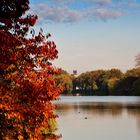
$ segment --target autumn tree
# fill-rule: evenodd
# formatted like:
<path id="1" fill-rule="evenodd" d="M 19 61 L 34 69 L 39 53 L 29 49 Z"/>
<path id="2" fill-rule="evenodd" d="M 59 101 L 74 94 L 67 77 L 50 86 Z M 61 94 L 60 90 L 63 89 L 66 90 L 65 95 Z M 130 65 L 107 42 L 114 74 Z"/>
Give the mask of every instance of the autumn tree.
<path id="1" fill-rule="evenodd" d="M 60 70 L 62 71 L 57 74 L 57 76 L 56 74 L 54 78 L 59 82 L 57 82 L 58 84 L 63 86 L 63 89 L 62 94 L 71 94 L 73 87 L 72 80 L 72 76 L 70 74 L 63 70 Z"/>
<path id="2" fill-rule="evenodd" d="M 51 102 L 52 100 L 56 99 L 59 94 L 61 87 L 56 86 L 56 82 L 58 82 L 53 79 L 53 75 L 57 73 L 60 70 L 53 66 L 51 62 L 58 57 L 58 51 L 56 50 L 56 46 L 54 42 L 49 40 L 50 34 L 44 35 L 42 28 L 36 36 L 34 30 L 29 28 L 35 25 L 37 19 L 37 15 L 29 15 L 25 16 L 25 12 L 29 9 L 29 0 L 1 0 L 0 3 L 0 136 L 1 140 L 40 140 L 53 140 L 57 138 L 52 132 L 52 123 L 55 123 L 55 118 L 56 116 L 53 112 L 54 107 Z M 31 34 L 31 38 L 27 37 L 28 34 Z"/>

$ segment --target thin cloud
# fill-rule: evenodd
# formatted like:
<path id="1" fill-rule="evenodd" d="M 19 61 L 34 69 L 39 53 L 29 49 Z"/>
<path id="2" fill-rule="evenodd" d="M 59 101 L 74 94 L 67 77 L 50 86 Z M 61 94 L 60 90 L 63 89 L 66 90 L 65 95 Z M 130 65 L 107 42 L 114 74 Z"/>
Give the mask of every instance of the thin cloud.
<path id="1" fill-rule="evenodd" d="M 55 3 L 59 4 L 57 3 L 61 4 L 72 3 L 76 2 L 89 3 L 93 3 L 91 4 L 95 3 L 102 4 L 102 5 L 111 3 L 113 1 L 111 0 L 52 0 L 53 3 Z"/>
<path id="2" fill-rule="evenodd" d="M 132 6 L 132 7 L 137 5 L 140 3 L 132 1 L 126 2 L 122 1 L 116 2 L 111 1 L 113 0 L 51 0 L 51 1 L 44 3 L 40 4 L 32 5 L 32 13 L 37 14 L 39 17 L 40 22 L 43 21 L 47 21 L 57 23 L 69 23 L 76 22 L 87 19 L 100 19 L 104 21 L 117 18 L 124 14 L 125 14 L 123 7 L 124 5 L 128 7 Z M 77 4 L 81 4 L 81 2 L 83 6 L 85 3 L 85 6 L 81 7 Z M 77 6 L 72 6 L 75 5 Z"/>
<path id="3" fill-rule="evenodd" d="M 34 7 L 34 11 L 31 12 L 36 13 L 37 13 L 41 21 L 43 20 L 47 20 L 53 22 L 75 22 L 81 19 L 82 17 L 82 13 L 78 11 L 69 9 L 68 7 L 50 7 L 46 4 L 39 4 L 35 9 Z"/>
<path id="4" fill-rule="evenodd" d="M 104 5 L 112 3 L 112 0 L 96 0 L 95 2 L 99 4 Z M 92 1 L 93 0 L 91 0 L 91 1 Z"/>
<path id="5" fill-rule="evenodd" d="M 120 1 L 122 2 L 118 2 L 118 6 L 128 7 L 133 8 L 140 7 L 140 3 L 139 3 L 135 1 L 126 1 L 128 2 L 124 1 Z"/>
<path id="6" fill-rule="evenodd" d="M 91 9 L 90 8 L 87 12 L 87 16 L 90 18 L 94 17 L 98 19 L 104 20 L 105 21 L 109 19 L 114 19 L 121 16 L 124 12 L 119 10 L 115 10 L 104 8 L 93 9 L 95 8 Z"/>

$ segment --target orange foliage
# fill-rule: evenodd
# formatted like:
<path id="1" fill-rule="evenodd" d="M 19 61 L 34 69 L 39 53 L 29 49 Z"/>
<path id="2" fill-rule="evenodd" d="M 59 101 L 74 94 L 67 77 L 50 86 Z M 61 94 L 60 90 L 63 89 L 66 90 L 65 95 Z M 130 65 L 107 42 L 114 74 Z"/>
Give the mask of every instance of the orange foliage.
<path id="1" fill-rule="evenodd" d="M 15 0 L 7 0 L 7 2 L 3 2 L 6 0 L 1 0 L 0 5 L 0 9 L 2 5 L 11 6 L 14 10 L 10 12 L 11 16 L 8 16 L 9 12 L 5 7 L 4 11 L 0 11 L 2 16 L 0 18 L 0 138 L 5 140 L 23 140 L 27 139 L 34 140 L 43 140 L 47 137 L 47 140 L 54 140 L 59 138 L 53 134 L 44 134 L 45 129 L 51 127 L 48 120 L 57 117 L 53 112 L 54 107 L 51 102 L 51 101 L 56 99 L 62 89 L 61 87 L 57 87 L 57 81 L 53 80 L 53 75 L 61 71 L 52 65 L 51 61 L 57 58 L 58 52 L 56 49 L 56 45 L 53 41 L 49 41 L 50 34 L 43 36 L 42 29 L 36 37 L 31 31 L 32 38 L 26 38 L 26 34 L 29 32 L 29 27 L 34 25 L 38 16 L 28 16 L 24 18 L 20 17 L 25 13 L 25 11 L 29 9 L 28 4 L 29 4 L 28 0 L 19 1 Z M 18 4 L 20 4 L 20 10 L 18 6 Z"/>

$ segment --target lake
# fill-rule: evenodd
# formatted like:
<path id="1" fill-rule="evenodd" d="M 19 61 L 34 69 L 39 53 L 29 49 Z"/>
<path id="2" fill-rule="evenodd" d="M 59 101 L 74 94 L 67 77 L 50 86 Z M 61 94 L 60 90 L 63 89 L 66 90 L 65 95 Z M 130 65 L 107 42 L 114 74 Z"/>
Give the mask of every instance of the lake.
<path id="1" fill-rule="evenodd" d="M 120 96 L 122 97 L 116 96 L 118 97 L 112 96 L 78 96 L 62 96 L 59 100 L 55 102 L 56 106 L 57 107 L 56 112 L 59 116 L 57 120 L 58 124 L 58 130 L 61 135 L 62 133 L 62 137 L 61 140 L 140 140 L 140 97 L 128 97 Z"/>

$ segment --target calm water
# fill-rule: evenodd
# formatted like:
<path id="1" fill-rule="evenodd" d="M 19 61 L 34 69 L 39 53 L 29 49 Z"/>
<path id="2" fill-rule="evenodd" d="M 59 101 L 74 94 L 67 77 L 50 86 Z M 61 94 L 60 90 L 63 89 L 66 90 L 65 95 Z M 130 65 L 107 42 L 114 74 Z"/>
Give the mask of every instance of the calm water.
<path id="1" fill-rule="evenodd" d="M 57 109 L 56 111 L 59 116 L 58 121 L 58 127 L 59 131 L 62 135 L 62 140 L 140 140 L 140 97 L 107 97 L 85 96 L 87 97 L 81 96 L 83 97 L 61 97 L 61 100 L 57 101 L 56 103 Z"/>

